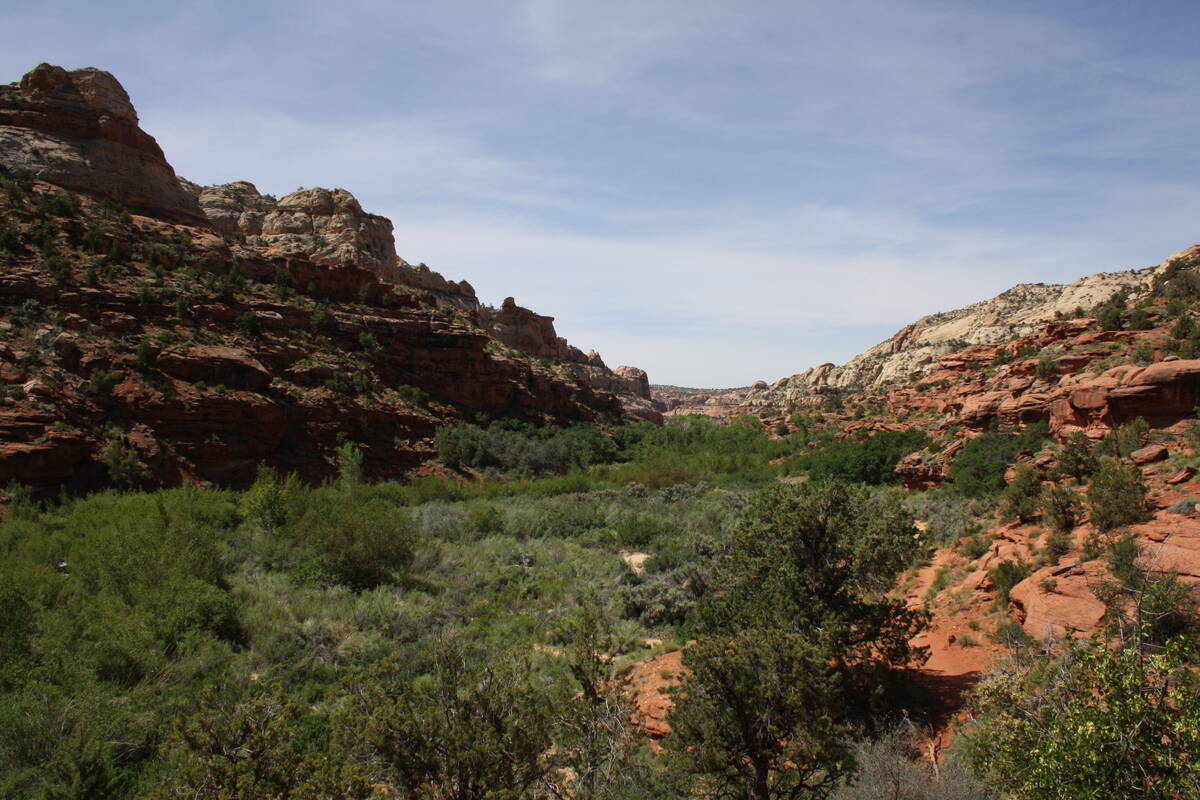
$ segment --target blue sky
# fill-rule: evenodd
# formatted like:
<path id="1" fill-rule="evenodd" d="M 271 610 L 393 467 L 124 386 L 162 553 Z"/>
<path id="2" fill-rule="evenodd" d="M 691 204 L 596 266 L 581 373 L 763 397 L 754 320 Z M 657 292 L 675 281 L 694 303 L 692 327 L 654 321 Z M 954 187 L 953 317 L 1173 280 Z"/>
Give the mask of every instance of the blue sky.
<path id="1" fill-rule="evenodd" d="M 178 173 L 202 184 L 244 179 L 275 195 L 314 185 L 347 187 L 367 209 L 393 219 L 400 256 L 472 283 L 485 303 L 507 297 L 555 318 L 559 332 L 581 348 L 597 348 L 609 363 L 642 365 L 654 382 L 726 387 L 779 378 L 827 361 L 843 362 L 917 317 L 984 299 L 1018 282 L 1066 282 L 1093 272 L 1147 266 L 1196 241 L 1200 63 L 1194 45 L 1200 7 L 1190 3 L 1030 2 L 656 2 L 550 0 L 314 3 L 9 3 L 0 32 L 0 81 L 14 80 L 38 62 L 107 68 L 119 78 Z"/>

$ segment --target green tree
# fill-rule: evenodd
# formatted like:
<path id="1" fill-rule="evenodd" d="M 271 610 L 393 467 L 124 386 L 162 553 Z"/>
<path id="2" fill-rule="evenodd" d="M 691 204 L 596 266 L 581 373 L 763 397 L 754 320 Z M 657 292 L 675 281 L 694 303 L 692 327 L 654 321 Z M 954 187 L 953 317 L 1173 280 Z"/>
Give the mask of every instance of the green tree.
<path id="1" fill-rule="evenodd" d="M 895 495 L 834 483 L 770 486 L 755 495 L 736 529 L 728 554 L 718 566 L 717 592 L 697 610 L 700 630 L 710 633 L 733 633 L 748 628 L 785 630 L 809 636 L 830 648 L 831 655 L 843 665 L 905 664 L 913 655 L 907 643 L 922 620 L 920 615 L 884 593 L 898 574 L 923 551 L 910 516 Z"/>
<path id="2" fill-rule="evenodd" d="M 1184 659 L 1184 642 L 1174 639 L 1163 652 L 1147 656 L 1135 648 L 1112 649 L 1097 643 L 1078 643 L 1058 662 L 1045 657 L 1025 665 L 1010 663 L 980 684 L 975 698 L 978 726 L 967 742 L 974 767 L 1012 795 L 1031 800 L 1076 800 L 1080 798 L 1146 798 L 1176 800 L 1200 797 L 1200 683 Z"/>
<path id="3" fill-rule="evenodd" d="M 959 452 L 949 471 L 956 487 L 969 497 L 977 497 L 1001 491 L 1005 488 L 1004 477 L 1007 467 L 1022 450 L 1036 450 L 1047 436 L 1047 425 L 1043 421 L 1030 425 L 1018 433 L 1004 430 L 991 430 L 968 441 Z"/>
<path id="4" fill-rule="evenodd" d="M 1038 500 L 1043 510 L 1042 515 L 1043 521 L 1052 531 L 1065 534 L 1073 530 L 1078 521 L 1079 503 L 1074 493 L 1070 490 L 1056 484 L 1049 484 L 1042 491 Z"/>
<path id="5" fill-rule="evenodd" d="M 1088 437 L 1081 431 L 1075 431 L 1066 440 L 1059 455 L 1058 463 L 1064 473 L 1081 481 L 1097 469 L 1098 464 Z"/>
<path id="6" fill-rule="evenodd" d="M 266 692 L 252 690 L 230 707 L 221 703 L 212 687 L 202 693 L 199 712 L 176 723 L 173 739 L 165 747 L 165 757 L 174 766 L 170 790 L 172 797 L 190 800 L 252 800 L 258 798 L 277 800 L 364 800 L 373 794 L 368 782 L 350 765 L 303 753 L 295 737 L 305 712 L 276 686 Z"/>
<path id="7" fill-rule="evenodd" d="M 1005 488 L 1001 496 L 999 508 L 1002 520 L 1010 521 L 1027 522 L 1035 517 L 1038 507 L 1038 501 L 1042 485 L 1040 474 L 1032 466 L 1022 465 L 1016 468 L 1014 478 Z"/>
<path id="8" fill-rule="evenodd" d="M 418 674 L 400 658 L 387 659 L 373 668 L 352 688 L 351 708 L 342 725 L 345 739 L 364 742 L 372 758 L 387 768 L 388 777 L 407 797 L 434 800 L 474 800 L 529 797 L 543 782 L 550 780 L 555 766 L 548 755 L 553 743 L 553 712 L 567 702 L 564 685 L 534 667 L 528 654 L 478 652 L 454 641 L 436 644 L 426 672 Z"/>
<path id="9" fill-rule="evenodd" d="M 1142 480 L 1140 470 L 1135 466 L 1124 466 L 1114 460 L 1106 460 L 1094 475 L 1086 494 L 1091 513 L 1091 521 L 1099 530 L 1108 531 L 1140 521 L 1143 517 L 1147 489 Z"/>
<path id="10" fill-rule="evenodd" d="M 845 745 L 847 729 L 838 719 L 838 680 L 825 651 L 799 635 L 778 630 L 748 630 L 734 636 L 713 636 L 684 650 L 684 665 L 690 672 L 669 718 L 672 732 L 665 742 L 684 770 L 702 777 L 696 788 L 699 796 L 756 800 L 787 800 L 825 796 L 851 764 Z"/>
<path id="11" fill-rule="evenodd" d="M 693 674 L 685 680 L 671 716 L 671 746 L 688 772 L 703 776 L 696 789 L 718 797 L 793 798 L 825 796 L 848 762 L 842 744 L 846 724 L 867 719 L 892 689 L 894 668 L 920 658 L 909 643 L 925 617 L 884 593 L 896 576 L 921 550 L 910 518 L 895 495 L 831 482 L 796 486 L 776 485 L 756 493 L 737 527 L 728 552 L 717 569 L 716 588 L 697 609 L 695 625 L 705 637 L 684 652 L 684 664 Z"/>
<path id="12" fill-rule="evenodd" d="M 637 790 L 639 781 L 647 776 L 634 758 L 640 743 L 636 731 L 629 723 L 635 710 L 624 681 L 613 675 L 613 657 L 618 649 L 609 621 L 595 603 L 585 605 L 573 621 L 569 633 L 571 644 L 566 656 L 567 666 L 579 690 L 560 710 L 556 727 L 561 763 L 568 768 L 572 777 L 566 784 L 551 784 L 556 796 L 569 797 L 573 800 L 596 800 L 614 796 L 624 790 Z"/>

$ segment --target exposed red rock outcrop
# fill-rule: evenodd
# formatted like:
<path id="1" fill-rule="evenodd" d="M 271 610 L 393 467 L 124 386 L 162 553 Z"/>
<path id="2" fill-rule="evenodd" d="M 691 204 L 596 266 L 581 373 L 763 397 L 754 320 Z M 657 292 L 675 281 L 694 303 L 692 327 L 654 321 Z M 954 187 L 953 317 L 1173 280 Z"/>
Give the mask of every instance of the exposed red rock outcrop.
<path id="1" fill-rule="evenodd" d="M 551 319 L 512 305 L 497 312 L 519 346 L 502 345 L 468 283 L 448 281 L 423 265 L 411 266 L 396 255 L 390 221 L 366 212 L 346 190 L 302 189 L 277 201 L 244 182 L 204 188 L 177 179 L 152 138 L 140 130 L 130 99 L 112 76 L 97 70 L 67 71 L 42 64 L 18 84 L 0 87 L 0 168 L 19 179 L 14 190 L 0 194 L 0 221 L 16 240 L 4 248 L 0 293 L 13 311 L 0 321 L 0 482 L 17 479 L 48 491 L 85 488 L 120 472 L 126 482 L 247 484 L 260 464 L 278 466 L 315 481 L 332 473 L 337 443 L 347 437 L 360 444 L 370 476 L 398 479 L 434 455 L 432 437 L 438 425 L 478 413 L 551 420 L 662 419 L 650 405 L 644 372 L 612 373 L 595 353 L 585 354 L 555 336 Z M 84 198 L 56 205 L 41 202 L 61 190 L 80 191 Z"/>
<path id="2" fill-rule="evenodd" d="M 553 325 L 553 317 L 542 315 L 517 305 L 512 297 L 504 299 L 499 309 L 485 307 L 480 310 L 480 324 L 501 341 L 535 357 L 563 361 L 569 361 L 604 366 L 598 354 L 592 353 L 587 355 L 558 336 Z"/>
<path id="3" fill-rule="evenodd" d="M 648 380 L 620 375 L 609 370 L 596 352 L 585 353 L 557 335 L 552 318 L 517 305 L 511 296 L 497 309 L 480 304 L 469 282 L 448 280 L 423 264 L 413 266 L 396 254 L 392 223 L 382 216 L 366 213 L 353 195 L 342 189 L 300 189 L 277 201 L 259 193 L 252 183 L 241 182 L 205 187 L 183 182 L 222 233 L 239 238 L 246 246 L 272 259 L 284 259 L 301 267 L 308 264 L 335 268 L 294 277 L 300 287 L 317 280 L 316 291 L 324 291 L 319 282 L 335 276 L 354 285 L 336 288 L 340 296 L 362 289 L 361 272 L 370 272 L 384 284 L 437 305 L 445 305 L 463 313 L 491 337 L 530 356 L 566 364 L 572 379 L 600 391 L 612 392 L 621 397 L 628 411 L 637 418 L 657 421 L 662 418 L 649 402 Z"/>

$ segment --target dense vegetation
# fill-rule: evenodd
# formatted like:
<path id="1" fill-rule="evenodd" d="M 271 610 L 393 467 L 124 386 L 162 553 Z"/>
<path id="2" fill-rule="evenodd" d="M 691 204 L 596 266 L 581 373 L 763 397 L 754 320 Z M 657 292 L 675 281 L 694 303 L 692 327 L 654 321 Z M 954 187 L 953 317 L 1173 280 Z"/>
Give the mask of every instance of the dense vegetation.
<path id="1" fill-rule="evenodd" d="M 787 460 L 787 468 L 792 473 L 802 473 L 818 479 L 829 479 L 876 485 L 897 483 L 898 479 L 894 472 L 897 462 L 904 456 L 927 447 L 931 440 L 924 432 L 912 429 L 903 432 L 883 431 L 870 435 L 863 431 L 855 437 L 840 441 L 834 440 L 828 441 L 813 449 L 798 454 Z"/>
<path id="2" fill-rule="evenodd" d="M 987 763 L 954 762 L 939 779 L 908 760 L 899 719 L 921 719 L 925 699 L 908 668 L 923 658 L 908 642 L 926 618 L 888 593 L 899 575 L 928 555 L 928 541 L 952 541 L 977 529 L 961 489 L 908 496 L 885 482 L 897 458 L 926 443 L 924 436 L 884 434 L 836 442 L 821 434 L 770 438 L 758 421 L 683 418 L 664 426 L 546 429 L 504 421 L 444 429 L 437 443 L 448 466 L 489 476 L 473 480 L 424 478 L 405 485 L 363 482 L 358 448 L 343 446 L 340 478 L 317 488 L 264 470 L 248 492 L 178 489 L 147 493 L 103 493 L 41 506 L 14 486 L 0 536 L 0 796 L 26 798 L 367 798 L 381 785 L 403 798 L 741 798 L 878 797 L 886 781 L 909 781 L 915 798 L 990 797 L 1016 786 Z M 658 755 L 628 722 L 632 708 L 619 677 L 631 664 L 690 640 L 682 659 L 690 672 Z M 981 741 L 1011 759 L 1038 736 L 1074 734 L 1074 718 Z M 1134 674 L 1119 660 L 1110 672 L 1127 686 L 1182 680 L 1176 661 L 1162 661 Z M 1029 701 L 1030 678 L 988 694 L 985 722 Z M 1014 455 L 1044 435 L 996 434 L 977 460 L 991 477 L 997 448 Z M 1071 710 L 1107 689 L 1074 680 Z M 1171 586 L 1148 586 L 1126 569 L 1128 586 L 1169 601 Z M 1154 639 L 1164 643 L 1179 632 L 1178 620 L 1163 616 Z M 783 484 L 776 478 L 809 463 L 809 481 Z M 915 536 L 913 513 L 929 521 L 929 538 Z M 825 479 L 853 474 L 861 483 Z"/>
<path id="3" fill-rule="evenodd" d="M 977 497 L 1002 491 L 1005 487 L 1004 475 L 1007 467 L 1011 464 L 1019 453 L 1037 451 L 1048 435 L 1046 422 L 1031 424 L 1020 431 L 994 429 L 966 442 L 950 468 L 950 475 L 959 491 L 970 497 Z"/>

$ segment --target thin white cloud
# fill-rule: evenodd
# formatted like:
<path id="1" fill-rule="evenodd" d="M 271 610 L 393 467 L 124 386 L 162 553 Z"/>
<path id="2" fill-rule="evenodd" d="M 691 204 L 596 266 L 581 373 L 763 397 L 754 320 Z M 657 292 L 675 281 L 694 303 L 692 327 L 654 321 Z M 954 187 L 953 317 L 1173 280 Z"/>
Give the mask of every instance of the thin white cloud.
<path id="1" fill-rule="evenodd" d="M 22 7 L 0 33 L 0 59 L 11 79 L 43 59 L 109 67 L 127 84 L 145 122 L 181 175 L 204 182 L 246 179 L 277 195 L 301 185 L 343 186 L 357 194 L 366 209 L 394 218 L 400 255 L 473 283 L 491 303 L 507 296 L 557 318 L 559 330 L 579 346 L 646 367 L 656 381 L 725 385 L 779 377 L 827 360 L 843 361 L 917 316 L 983 299 L 1019 281 L 1067 281 L 1098 270 L 1147 265 L 1192 241 L 1200 200 L 1194 199 L 1197 59 L 1188 48 L 1133 45 L 1171 35 L 1148 24 L 1131 33 L 1119 7 L 1096 9 L 939 3 L 923 0 L 854 0 L 830 5 L 768 0 L 737 4 L 692 0 L 527 0 L 505 5 L 450 0 L 434 5 L 358 1 L 336 9 L 313 2 L 262 2 L 231 6 L 105 6 Z M 1199 14 L 1180 13 L 1174 28 L 1189 30 Z"/>
<path id="2" fill-rule="evenodd" d="M 522 304 L 556 317 L 559 332 L 583 348 L 597 347 L 610 363 L 634 363 L 647 369 L 654 381 L 689 385 L 745 384 L 759 378 L 772 380 L 822 362 L 846 360 L 919 316 L 962 306 L 989 297 L 1022 280 L 1070 280 L 1090 272 L 1116 268 L 1113 241 L 1063 243 L 1051 237 L 1009 238 L 977 232 L 935 228 L 900 216 L 864 218 L 846 210 L 811 207 L 784 216 L 697 233 L 623 238 L 549 231 L 523 219 L 483 216 L 443 217 L 401 207 L 392 212 L 404 257 L 425 261 L 451 278 L 468 277 L 484 302 L 496 303 L 511 293 Z M 741 355 L 717 357 L 731 349 Z"/>

